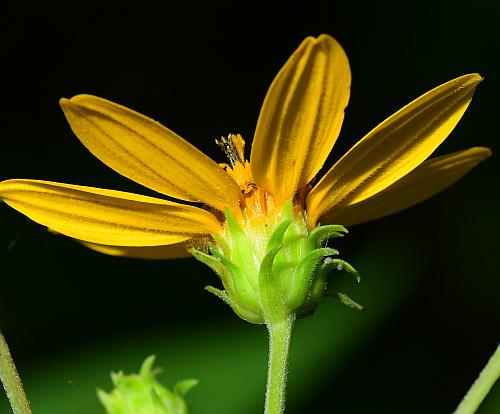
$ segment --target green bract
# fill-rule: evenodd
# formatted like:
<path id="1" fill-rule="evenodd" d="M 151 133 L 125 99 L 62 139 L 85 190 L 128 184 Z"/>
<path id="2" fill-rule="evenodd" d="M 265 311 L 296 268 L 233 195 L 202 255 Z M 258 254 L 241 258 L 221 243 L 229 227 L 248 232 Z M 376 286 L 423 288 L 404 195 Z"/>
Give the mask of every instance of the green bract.
<path id="1" fill-rule="evenodd" d="M 191 252 L 193 256 L 213 269 L 223 283 L 224 291 L 208 285 L 206 289 L 226 302 L 243 319 L 249 322 L 258 324 L 282 321 L 292 314 L 302 317 L 312 313 L 321 299 L 326 294 L 332 296 L 327 289 L 327 276 L 330 270 L 345 270 L 359 277 L 355 269 L 345 261 L 332 257 L 338 255 L 338 251 L 326 246 L 329 239 L 343 236 L 347 231 L 344 226 L 336 225 L 319 226 L 310 232 L 304 215 L 294 213 L 290 200 L 281 213 L 272 218 L 242 229 L 229 210 L 225 212 L 227 223 L 223 236 L 216 237 L 217 245 L 210 244 L 208 253 L 192 248 Z M 350 304 L 346 298 L 343 303 Z"/>
<path id="2" fill-rule="evenodd" d="M 152 370 L 155 358 L 154 356 L 150 356 L 144 362 L 141 367 L 139 374 L 126 375 L 122 372 L 112 373 L 111 376 L 115 388 L 112 392 L 108 393 L 98 389 L 98 396 L 101 402 L 104 406 L 107 414 L 189 414 L 188 406 L 184 400 L 183 397 L 191 388 L 197 384 L 198 380 L 185 380 L 176 384 L 173 391 L 168 389 L 156 381 L 155 377 L 159 370 Z"/>

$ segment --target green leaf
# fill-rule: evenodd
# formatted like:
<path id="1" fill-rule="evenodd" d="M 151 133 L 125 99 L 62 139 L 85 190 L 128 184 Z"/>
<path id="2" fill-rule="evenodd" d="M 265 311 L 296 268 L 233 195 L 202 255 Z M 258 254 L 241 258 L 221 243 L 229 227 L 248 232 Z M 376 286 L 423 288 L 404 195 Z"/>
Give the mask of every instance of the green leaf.
<path id="1" fill-rule="evenodd" d="M 178 382 L 174 387 L 174 391 L 177 395 L 182 396 L 183 396 L 194 387 L 198 385 L 199 381 L 195 379 L 188 379 Z"/>
<path id="2" fill-rule="evenodd" d="M 343 293 L 336 292 L 328 289 L 326 293 L 326 295 L 332 298 L 337 299 L 343 304 L 356 310 L 364 312 L 365 308 L 361 305 L 356 302 L 347 295 Z"/>
<path id="3" fill-rule="evenodd" d="M 300 262 L 294 272 L 290 281 L 286 299 L 287 305 L 292 309 L 297 309 L 304 303 L 310 288 L 313 277 L 316 270 L 321 259 L 326 256 L 339 254 L 337 250 L 329 248 L 320 248 L 312 251 L 305 256 Z"/>
<path id="4" fill-rule="evenodd" d="M 282 302 L 281 297 L 281 293 L 279 280 L 273 272 L 273 261 L 281 246 L 277 246 L 266 254 L 262 260 L 259 275 L 259 288 L 261 296 L 262 306 L 263 306 L 266 319 L 271 320 L 281 320 L 286 316 L 283 312 L 287 313 L 283 306 L 278 306 Z"/>
<path id="5" fill-rule="evenodd" d="M 343 270 L 352 275 L 356 278 L 357 282 L 360 283 L 361 279 L 360 273 L 351 265 L 344 260 L 330 257 L 325 259 L 323 266 L 322 264 L 321 272 L 328 274 L 331 270 L 341 271 Z"/>
<path id="6" fill-rule="evenodd" d="M 252 312 L 238 303 L 232 300 L 228 293 L 224 291 L 211 286 L 206 286 L 205 289 L 229 305 L 238 316 L 247 321 L 254 324 L 259 324 L 263 323 L 262 315 L 261 317 L 259 312 L 258 314 Z"/>
<path id="7" fill-rule="evenodd" d="M 230 236 L 227 240 L 229 241 L 229 249 L 231 253 L 230 259 L 237 262 L 238 265 L 248 271 L 250 269 L 256 273 L 257 273 L 258 269 L 256 269 L 253 256 L 254 252 L 253 246 L 250 240 L 230 211 L 226 210 L 225 215 L 228 229 L 229 229 Z"/>
<path id="8" fill-rule="evenodd" d="M 266 247 L 266 252 L 269 252 L 278 247 L 283 243 L 283 240 L 285 233 L 292 222 L 292 220 L 291 219 L 287 219 L 279 224 L 270 237 Z"/>
<path id="9" fill-rule="evenodd" d="M 220 260 L 216 257 L 214 255 L 210 255 L 199 250 L 193 248 L 189 250 L 189 253 L 193 255 L 195 259 L 210 267 L 222 280 L 224 276 L 224 267 Z"/>
<path id="10" fill-rule="evenodd" d="M 314 247 L 318 248 L 322 246 L 325 241 L 332 238 L 342 237 L 345 235 L 342 233 L 348 233 L 348 230 L 344 226 L 340 225 L 325 225 L 323 226 L 319 226 L 312 230 L 308 237 L 308 239 Z"/>

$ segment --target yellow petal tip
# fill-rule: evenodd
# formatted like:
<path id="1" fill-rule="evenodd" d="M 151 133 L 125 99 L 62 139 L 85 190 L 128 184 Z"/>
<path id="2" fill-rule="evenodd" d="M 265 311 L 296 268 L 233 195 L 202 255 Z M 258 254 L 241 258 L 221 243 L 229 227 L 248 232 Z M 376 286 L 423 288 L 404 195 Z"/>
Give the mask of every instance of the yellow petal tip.
<path id="1" fill-rule="evenodd" d="M 71 102 L 70 101 L 70 100 L 64 97 L 63 97 L 59 99 L 59 103 L 61 107 L 63 107 Z"/>
<path id="2" fill-rule="evenodd" d="M 492 157 L 492 150 L 490 148 L 486 147 L 477 147 L 479 152 L 480 150 L 482 154 L 484 158 L 484 159 L 489 158 L 491 155 Z"/>
<path id="3" fill-rule="evenodd" d="M 78 104 L 78 97 L 85 96 L 83 95 L 75 95 L 74 97 L 68 98 L 63 97 L 59 99 L 59 102 L 60 106 L 63 110 L 71 108 L 75 108 Z"/>
<path id="4" fill-rule="evenodd" d="M 477 146 L 479 147 L 472 147 L 467 150 L 465 150 L 472 154 L 481 161 L 488 158 L 492 155 L 492 151 L 490 148 L 486 147 L 481 147 Z"/>
<path id="5" fill-rule="evenodd" d="M 97 97 L 93 95 L 87 94 L 79 94 L 75 95 L 70 98 L 64 98 L 64 97 L 59 100 L 60 106 L 77 105 L 81 105 L 90 100 L 91 101 L 107 101 L 102 98 Z"/>
<path id="6" fill-rule="evenodd" d="M 475 85 L 476 85 L 483 81 L 485 79 L 478 73 L 473 73 L 465 75 L 461 78 L 468 78 L 466 82 L 464 82 L 464 86 Z"/>
<path id="7" fill-rule="evenodd" d="M 318 42 L 326 40 L 327 41 L 335 41 L 335 40 L 331 35 L 323 33 L 324 34 L 320 34 L 316 39 Z"/>

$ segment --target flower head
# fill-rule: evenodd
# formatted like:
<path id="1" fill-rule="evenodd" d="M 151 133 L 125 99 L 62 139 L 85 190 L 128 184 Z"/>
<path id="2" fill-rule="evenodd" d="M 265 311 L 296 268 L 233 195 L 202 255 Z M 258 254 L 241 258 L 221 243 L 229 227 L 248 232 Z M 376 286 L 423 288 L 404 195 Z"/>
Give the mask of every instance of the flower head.
<path id="1" fill-rule="evenodd" d="M 168 389 L 158 382 L 155 377 L 162 370 L 154 369 L 153 366 L 156 356 L 149 356 L 143 363 L 138 374 L 125 375 L 122 371 L 111 374 L 112 381 L 115 388 L 111 392 L 107 393 L 98 389 L 98 397 L 105 408 L 107 414 L 122 414 L 126 413 L 143 414 L 189 414 L 188 406 L 184 398 L 185 394 L 193 387 L 197 385 L 198 381 L 192 379 L 180 381 L 175 385 L 173 390 Z"/>
<path id="2" fill-rule="evenodd" d="M 339 134 L 350 93 L 351 76 L 348 60 L 341 46 L 331 36 L 307 37 L 285 64 L 271 84 L 260 113 L 248 162 L 242 137 L 232 134 L 217 141 L 228 157 L 228 164 L 217 164 L 171 130 L 136 112 L 104 99 L 84 94 L 61 100 L 61 106 L 74 133 L 95 156 L 119 173 L 163 195 L 200 205 L 186 204 L 124 192 L 35 180 L 8 180 L 0 183 L 0 196 L 5 202 L 37 222 L 55 231 L 79 240 L 91 248 L 108 254 L 148 258 L 175 258 L 191 253 L 214 269 L 221 279 L 225 290 L 209 289 L 228 302 L 242 318 L 256 323 L 265 322 L 280 305 L 284 312 L 309 313 L 326 291 L 326 273 L 333 267 L 352 269 L 348 264 L 332 257 L 338 252 L 325 246 L 325 240 L 345 234 L 345 226 L 364 222 L 394 213 L 424 200 L 452 184 L 490 154 L 490 149 L 477 147 L 435 158 L 427 159 L 447 137 L 464 113 L 481 78 L 478 74 L 464 75 L 439 86 L 410 103 L 369 132 L 313 185 L 313 181 L 325 162 Z"/>

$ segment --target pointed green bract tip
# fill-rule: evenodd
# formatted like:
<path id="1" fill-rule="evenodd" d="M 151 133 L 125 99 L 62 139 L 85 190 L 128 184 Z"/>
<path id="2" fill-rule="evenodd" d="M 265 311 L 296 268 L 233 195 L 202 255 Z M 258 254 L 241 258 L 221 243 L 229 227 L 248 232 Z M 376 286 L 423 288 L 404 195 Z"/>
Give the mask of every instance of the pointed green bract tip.
<path id="1" fill-rule="evenodd" d="M 97 391 L 98 398 L 106 409 L 106 414 L 189 414 L 188 406 L 183 397 L 191 388 L 197 385 L 198 381 L 193 379 L 184 380 L 177 383 L 172 391 L 161 384 L 155 378 L 159 371 L 158 369 L 153 369 L 155 356 L 149 356 L 143 363 L 138 374 L 125 375 L 123 372 L 111 373 L 112 382 L 115 387 L 109 394 L 102 390 Z"/>

